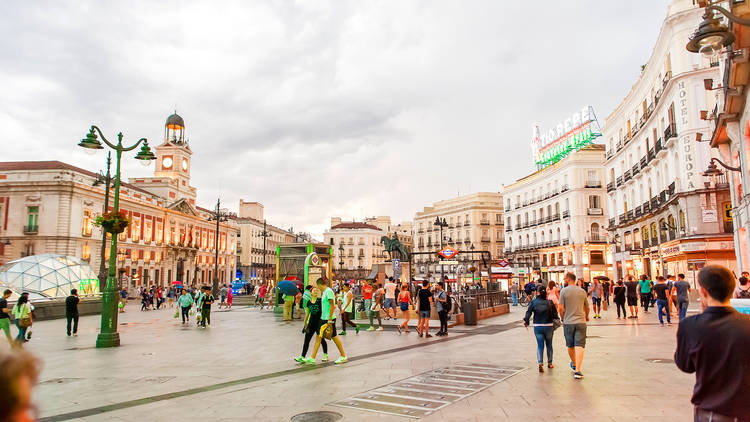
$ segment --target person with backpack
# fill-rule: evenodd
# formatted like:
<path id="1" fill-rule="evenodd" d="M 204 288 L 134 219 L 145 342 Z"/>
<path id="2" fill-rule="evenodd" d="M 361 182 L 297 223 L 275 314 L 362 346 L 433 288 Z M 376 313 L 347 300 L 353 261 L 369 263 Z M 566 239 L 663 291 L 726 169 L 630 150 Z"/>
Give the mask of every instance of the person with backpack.
<path id="1" fill-rule="evenodd" d="M 436 284 L 435 289 L 436 290 L 434 299 L 436 306 L 440 322 L 440 329 L 436 335 L 439 336 L 444 336 L 448 334 L 447 329 L 448 329 L 447 316 L 450 309 L 448 301 L 448 297 L 444 288 L 444 282 L 441 281 Z"/>
<path id="2" fill-rule="evenodd" d="M 527 309 L 524 319 L 524 326 L 528 327 L 533 313 L 533 322 L 534 332 L 537 342 L 537 351 L 538 369 L 540 373 L 544 371 L 543 359 L 545 344 L 547 349 L 547 364 L 550 369 L 554 368 L 553 362 L 553 346 L 552 348 L 554 329 L 555 331 L 554 321 L 559 319 L 557 308 L 553 302 L 547 299 L 547 293 L 546 288 L 542 287 L 537 290 L 537 297 L 532 300 Z"/>
<path id="3" fill-rule="evenodd" d="M 747 277 L 743 276 L 739 278 L 739 286 L 735 289 L 733 297 L 741 299 L 750 299 L 750 282 Z"/>

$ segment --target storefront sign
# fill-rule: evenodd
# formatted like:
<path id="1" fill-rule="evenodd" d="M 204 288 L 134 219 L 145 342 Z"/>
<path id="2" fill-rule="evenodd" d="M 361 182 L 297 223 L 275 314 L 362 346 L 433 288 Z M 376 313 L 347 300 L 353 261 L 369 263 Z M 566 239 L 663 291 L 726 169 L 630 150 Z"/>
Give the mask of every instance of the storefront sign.
<path id="1" fill-rule="evenodd" d="M 719 221 L 718 220 L 717 210 L 713 209 L 708 209 L 704 208 L 703 210 L 702 208 L 702 221 L 706 223 L 715 222 Z"/>
<path id="2" fill-rule="evenodd" d="M 540 132 L 538 125 L 534 124 L 532 128 L 532 140 L 531 144 L 534 161 L 539 169 L 559 161 L 570 153 L 590 144 L 595 138 L 602 135 L 592 107 L 587 106 L 569 118 L 558 124 L 553 128 L 544 133 Z"/>
<path id="3" fill-rule="evenodd" d="M 459 262 L 455 260 L 443 260 L 438 262 L 440 263 L 438 264 L 445 265 L 457 265 Z"/>
<path id="4" fill-rule="evenodd" d="M 667 256 L 675 255 L 680 253 L 681 251 L 680 245 L 676 245 L 674 246 L 666 247 L 662 248 L 662 255 Z"/>

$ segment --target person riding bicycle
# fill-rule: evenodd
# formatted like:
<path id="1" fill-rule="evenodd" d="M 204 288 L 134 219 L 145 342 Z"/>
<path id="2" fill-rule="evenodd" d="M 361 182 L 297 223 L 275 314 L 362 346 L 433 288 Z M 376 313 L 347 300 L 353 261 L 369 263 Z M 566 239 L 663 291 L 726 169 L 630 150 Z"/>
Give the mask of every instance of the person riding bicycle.
<path id="1" fill-rule="evenodd" d="M 526 285 L 524 287 L 524 292 L 527 294 L 525 295 L 531 296 L 536 289 L 536 286 L 533 281 L 528 281 Z"/>

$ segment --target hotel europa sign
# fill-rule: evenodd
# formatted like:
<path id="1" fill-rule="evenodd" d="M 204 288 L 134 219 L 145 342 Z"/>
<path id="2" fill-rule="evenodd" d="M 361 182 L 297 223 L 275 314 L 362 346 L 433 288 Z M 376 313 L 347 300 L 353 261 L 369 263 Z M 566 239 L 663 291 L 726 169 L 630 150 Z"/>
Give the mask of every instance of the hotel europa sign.
<path id="1" fill-rule="evenodd" d="M 593 140 L 602 134 L 592 106 L 587 106 L 582 109 L 544 133 L 540 132 L 538 125 L 534 124 L 531 145 L 533 157 L 538 169 L 558 162 L 572 152 L 576 151 L 585 146 L 591 144 Z"/>

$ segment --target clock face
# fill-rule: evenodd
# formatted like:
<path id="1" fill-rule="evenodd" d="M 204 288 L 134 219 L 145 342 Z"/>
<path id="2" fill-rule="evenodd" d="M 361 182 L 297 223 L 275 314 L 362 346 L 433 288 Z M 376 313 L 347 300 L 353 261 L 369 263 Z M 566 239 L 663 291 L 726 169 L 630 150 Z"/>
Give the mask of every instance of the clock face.
<path id="1" fill-rule="evenodd" d="M 162 163 L 162 167 L 165 168 L 171 168 L 173 163 L 172 159 L 168 157 L 167 157 L 163 159 Z"/>
<path id="2" fill-rule="evenodd" d="M 183 159 L 182 164 L 182 169 L 185 171 L 187 171 L 188 167 L 188 163 L 187 159 Z"/>

